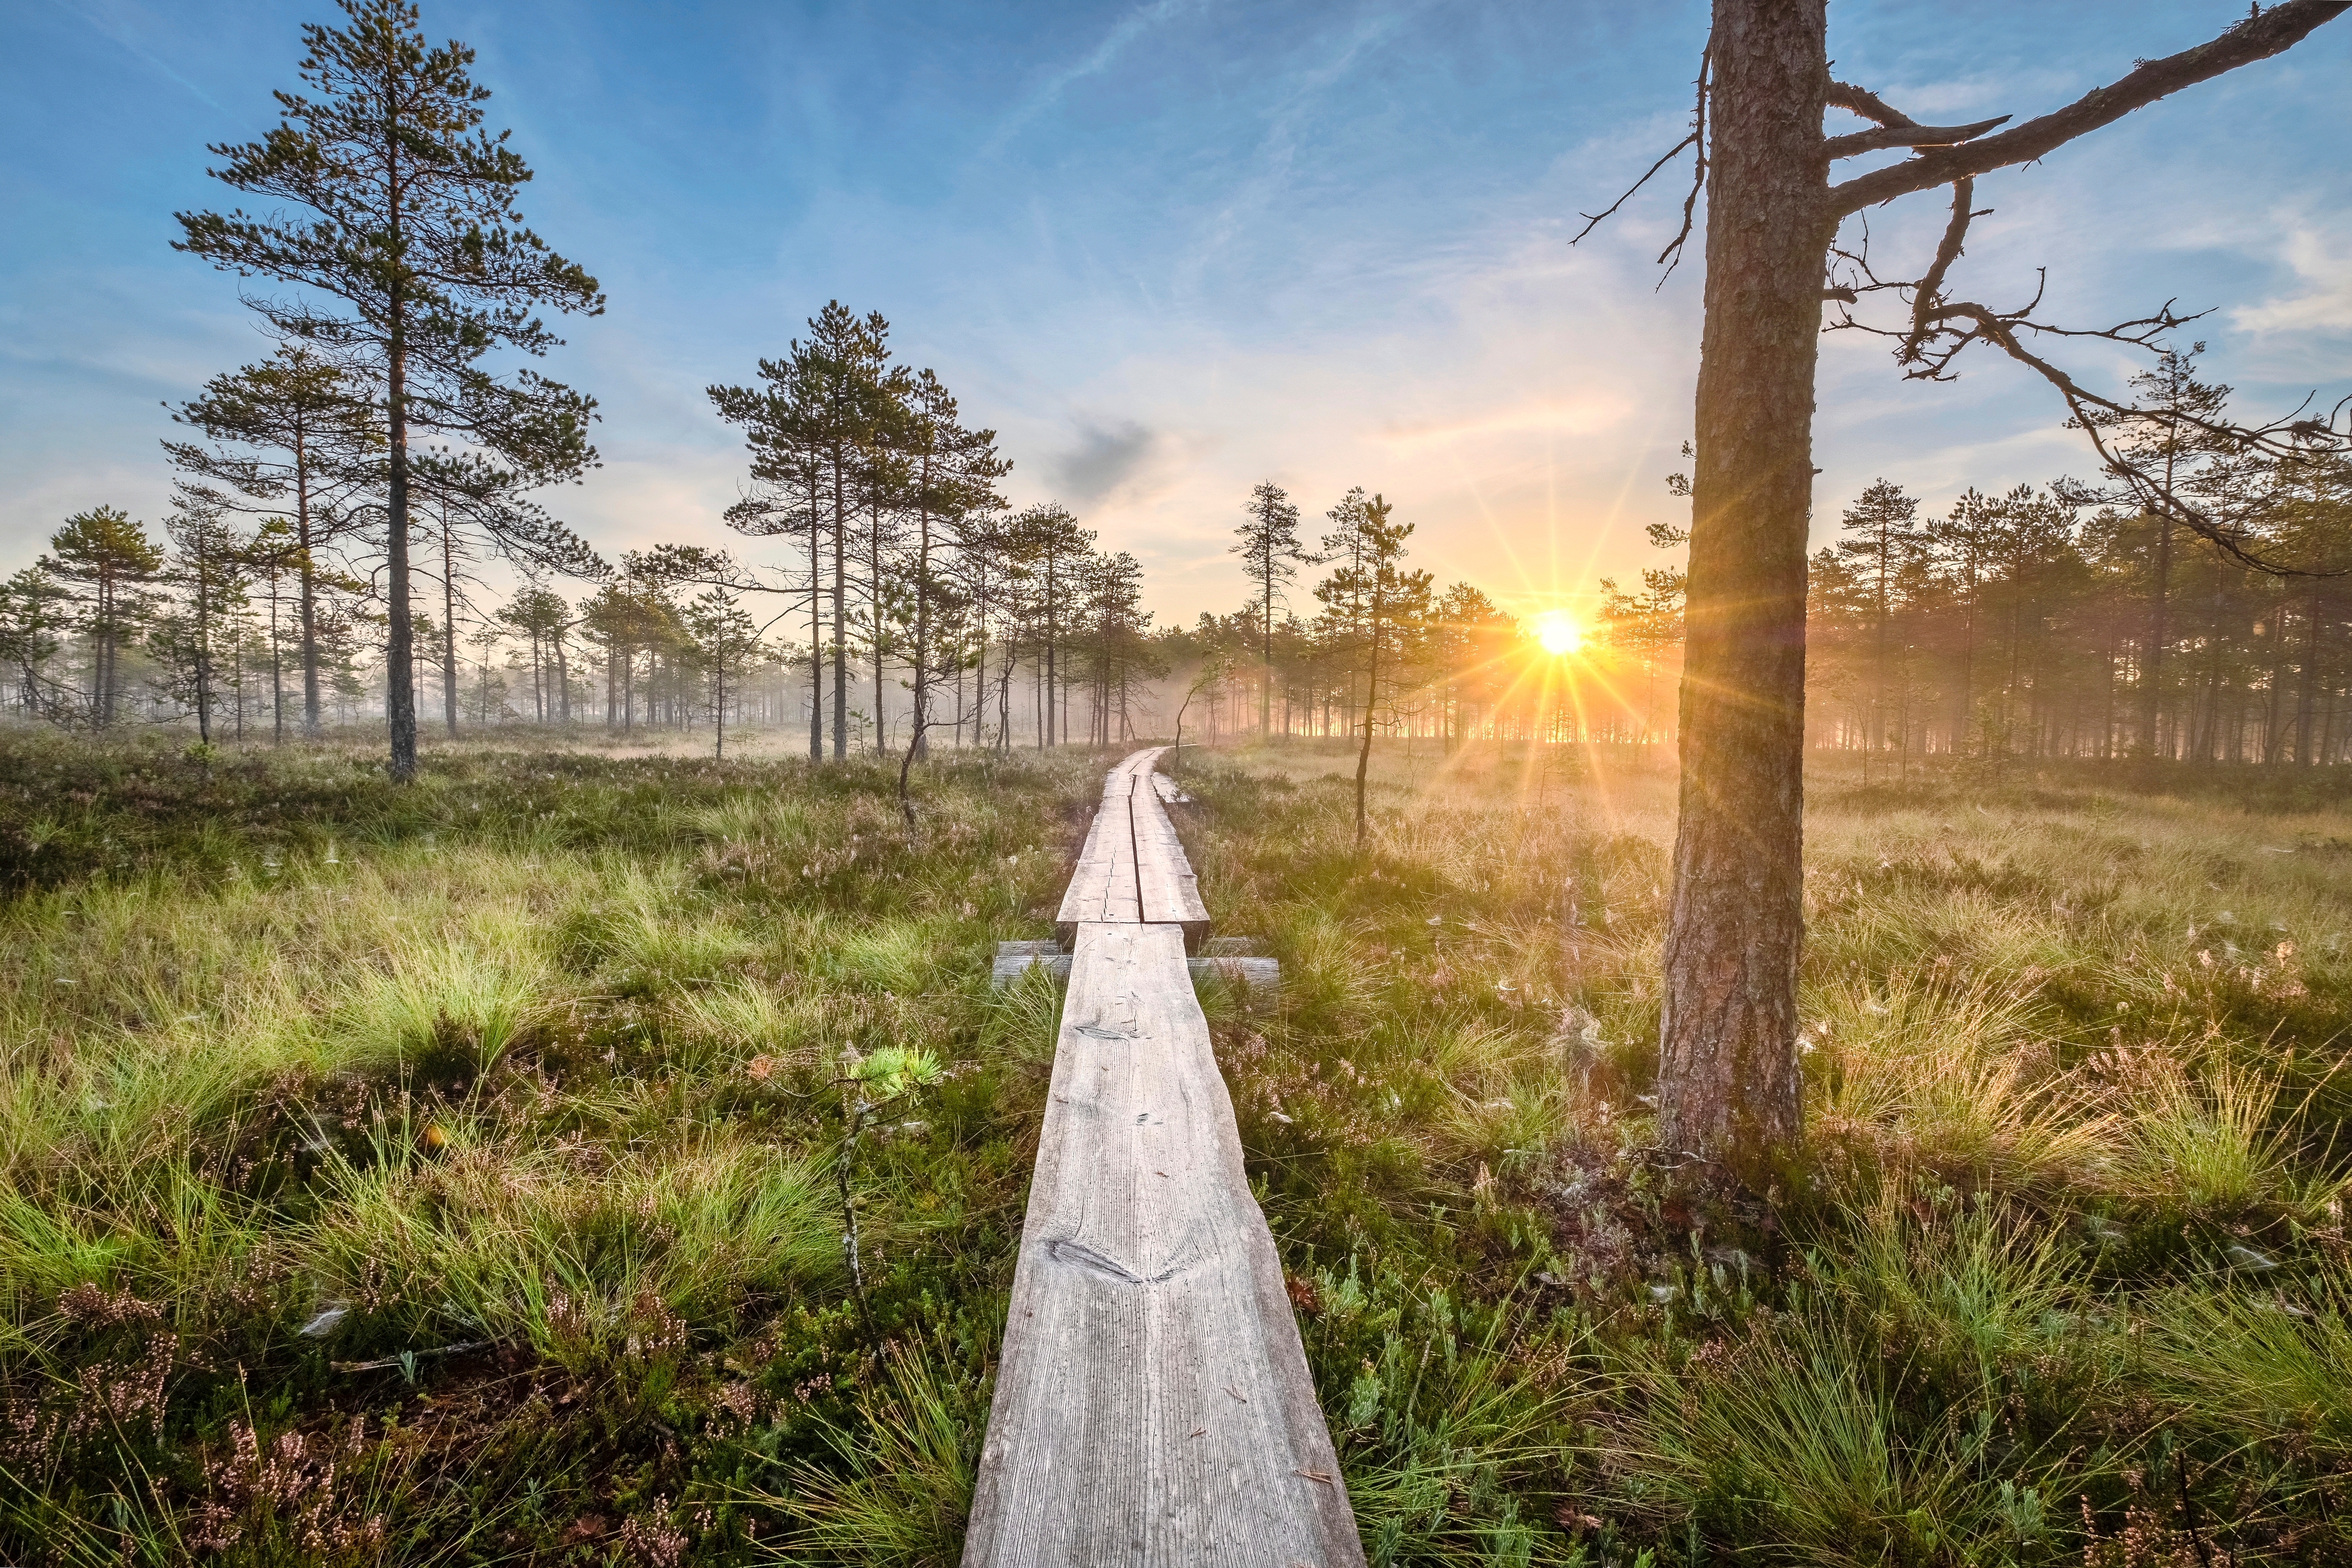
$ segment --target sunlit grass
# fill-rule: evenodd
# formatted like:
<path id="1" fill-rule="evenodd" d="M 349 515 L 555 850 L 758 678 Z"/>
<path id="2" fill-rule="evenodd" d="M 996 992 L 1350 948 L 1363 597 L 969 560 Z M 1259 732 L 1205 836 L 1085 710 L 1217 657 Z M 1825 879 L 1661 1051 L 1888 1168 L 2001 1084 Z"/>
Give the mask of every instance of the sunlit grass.
<path id="1" fill-rule="evenodd" d="M 992 943 L 1045 935 L 1099 764 L 1078 757 L 941 759 L 916 772 L 919 827 L 906 831 L 887 768 L 699 760 L 645 747 L 443 752 L 405 793 L 328 747 L 198 774 L 161 752 L 89 753 L 38 737 L 0 761 L 89 796 L 0 855 L 21 891 L 0 927 L 0 1548 L 67 1561 L 184 1561 L 205 1509 L 227 1509 L 256 1563 L 299 1550 L 299 1528 L 233 1490 L 235 1422 L 345 1467 L 320 1530 L 389 1521 L 380 1561 L 949 1562 L 958 1554 L 1059 1008 L 1049 977 L 987 988 Z M 1650 1140 L 1674 779 L 1633 749 L 1375 748 L 1370 845 L 1354 846 L 1349 753 L 1308 744 L 1187 755 L 1181 829 L 1221 933 L 1258 937 L 1284 971 L 1271 992 L 1205 986 L 1204 1005 L 1371 1563 L 2074 1563 L 2130 1539 L 2189 1562 L 2182 1489 L 2214 1561 L 2341 1554 L 2333 1501 L 2352 1477 L 2343 1236 L 2352 821 L 2332 809 L 2265 814 L 2209 792 L 2130 793 L 2085 772 L 1860 789 L 1828 768 L 1811 780 L 1801 993 L 1808 1136 L 1793 1184 L 1742 1215 L 1690 1212 Z M 837 1188 L 843 1062 L 919 1058 L 939 1075 L 861 1141 L 853 1180 L 878 1344 L 848 1300 Z"/>
<path id="2" fill-rule="evenodd" d="M 1649 1146 L 1672 776 L 1602 747 L 1572 758 L 1478 746 L 1448 757 L 1376 748 L 1370 852 L 1351 852 L 1350 758 L 1311 744 L 1188 757 L 1181 766 L 1202 807 L 1187 829 L 1212 905 L 1285 956 L 1281 1013 L 1229 1026 L 1222 1049 L 1270 1212 L 1292 1255 L 1468 1283 L 1528 1336 L 1505 1364 L 1545 1368 L 1559 1324 L 1582 1333 L 1572 1420 L 1542 1486 L 1521 1481 L 1509 1528 L 1533 1530 L 1529 1552 L 1630 1564 L 1645 1546 L 1658 1562 L 2059 1563 L 2109 1551 L 2129 1528 L 2152 1551 L 2191 1550 L 2174 1498 L 2154 1496 L 2154 1465 L 2187 1466 L 2201 1541 L 2247 1558 L 2319 1524 L 2311 1490 L 2344 1476 L 2330 1380 L 2352 1384 L 2340 1337 L 2342 1017 L 2352 994 L 2340 947 L 2352 895 L 2352 824 L 2341 814 L 2257 816 L 2200 798 L 2124 795 L 2065 779 L 1853 789 L 1832 773 L 1814 780 L 1807 826 L 1808 939 L 1800 996 L 1808 1136 L 1803 1177 L 1759 1234 L 1722 1217 L 1694 1237 Z M 1508 1537 L 1496 1494 L 1451 1486 L 1448 1547 L 1418 1536 L 1419 1561 L 1483 1561 L 1469 1521 Z M 1335 1429 L 1378 1356 L 1310 1334 Z M 1369 1500 L 1411 1510 L 1380 1469 L 1350 1458 Z"/>

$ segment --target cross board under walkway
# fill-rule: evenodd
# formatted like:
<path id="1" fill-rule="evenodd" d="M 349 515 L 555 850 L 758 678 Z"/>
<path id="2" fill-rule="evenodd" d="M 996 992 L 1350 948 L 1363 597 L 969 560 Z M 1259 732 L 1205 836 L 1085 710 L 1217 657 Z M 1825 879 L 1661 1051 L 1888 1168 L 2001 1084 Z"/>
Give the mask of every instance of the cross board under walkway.
<path id="1" fill-rule="evenodd" d="M 1100 1565 L 1361 1568 L 1364 1558 L 1268 1229 L 1248 1187 L 1234 1117 L 1185 960 L 1210 924 L 1152 774 L 1162 747 L 1134 753 L 1113 769 L 1058 917 L 1073 961 L 963 1561 L 964 1568 L 1095 1568 Z"/>

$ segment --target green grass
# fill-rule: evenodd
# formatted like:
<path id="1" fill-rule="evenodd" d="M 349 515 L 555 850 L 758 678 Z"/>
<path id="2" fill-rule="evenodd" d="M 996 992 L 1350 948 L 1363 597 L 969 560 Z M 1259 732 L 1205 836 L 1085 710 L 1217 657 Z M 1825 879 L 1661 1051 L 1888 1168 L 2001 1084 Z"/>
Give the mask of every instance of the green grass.
<path id="1" fill-rule="evenodd" d="M 158 742 L 104 747 L 12 728 L 0 743 L 0 1560 L 37 1563 L 952 1563 L 959 1556 L 1059 1000 L 1044 975 L 989 992 L 993 941 L 1045 934 L 1097 777 L 1084 756 L 943 758 L 916 773 L 921 827 L 908 836 L 887 767 L 696 758 L 541 737 L 440 749 L 407 790 L 341 744 L 194 764 Z M 2335 775 L 2012 768 L 1871 787 L 1816 768 L 1808 830 L 1804 1180 L 1765 1204 L 1694 1211 L 1648 1148 L 1673 779 L 1637 757 L 1376 752 L 1373 843 L 1353 848 L 1349 755 L 1305 745 L 1185 755 L 1182 831 L 1222 932 L 1261 936 L 1284 965 L 1278 992 L 1202 997 L 1370 1560 L 1383 1565 L 2329 1562 L 2352 1554 L 2352 1260 L 2343 1230 L 2352 826 Z M 860 1136 L 854 1175 L 872 1336 L 850 1291 L 836 1181 L 845 1056 L 912 1088 Z"/>
<path id="2" fill-rule="evenodd" d="M 985 1388 L 1049 1058 L 1051 989 L 992 998 L 985 977 L 995 938 L 1037 936 L 1060 888 L 1070 807 L 1094 792 L 1083 758 L 945 761 L 919 780 L 922 824 L 911 838 L 899 821 L 892 769 L 468 747 L 436 753 L 414 789 L 392 790 L 363 758 L 331 745 L 199 768 L 157 747 L 100 751 L 14 730 L 0 737 L 0 790 L 46 809 L 3 837 L 16 898 L 0 912 L 0 1558 L 65 1562 L 749 1560 L 832 1550 L 814 1498 L 827 1476 L 845 1486 L 892 1431 L 878 1400 L 900 1364 L 919 1387 L 948 1378 L 938 1347 L 962 1346 L 961 1386 Z M 899 1051 L 947 1062 L 945 1078 L 863 1139 L 856 1182 L 877 1345 L 848 1307 L 835 1173 L 842 1058 Z"/>
<path id="3" fill-rule="evenodd" d="M 2166 1563 L 2340 1560 L 2352 1547 L 2343 1524 L 2346 1273 L 2343 1025 L 2352 996 L 2352 836 L 2339 781 L 2080 768 L 1937 777 L 1868 789 L 1817 767 L 1808 820 L 1804 1183 L 1744 1212 L 1689 1211 L 1648 1147 L 1674 780 L 1637 758 L 1391 750 L 1375 773 L 1373 843 L 1352 851 L 1348 758 L 1307 746 L 1188 756 L 1181 767 L 1201 805 L 1187 835 L 1221 929 L 1264 934 L 1286 967 L 1280 1009 L 1218 1025 L 1220 1049 L 1280 1246 L 1306 1291 L 1307 1343 L 1374 1557 L 1399 1562 Z M 1367 1312 L 1402 1325 L 1435 1294 L 1478 1330 L 1443 1342 L 1479 1367 L 1487 1435 L 1443 1442 L 1474 1469 L 1422 1506 L 1393 1480 L 1412 1441 L 1346 1417 L 1390 1362 L 1348 1322 Z"/>

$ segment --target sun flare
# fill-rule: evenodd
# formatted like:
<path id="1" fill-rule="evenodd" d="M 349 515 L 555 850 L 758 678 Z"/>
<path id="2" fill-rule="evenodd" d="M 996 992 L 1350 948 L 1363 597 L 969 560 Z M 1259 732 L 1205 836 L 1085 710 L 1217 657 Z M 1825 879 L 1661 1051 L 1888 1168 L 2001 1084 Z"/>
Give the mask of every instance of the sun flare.
<path id="1" fill-rule="evenodd" d="M 1533 632 L 1539 644 L 1547 653 L 1556 656 L 1564 655 L 1578 651 L 1584 640 L 1583 631 L 1575 619 L 1566 611 L 1555 610 L 1539 614 L 1533 622 Z"/>

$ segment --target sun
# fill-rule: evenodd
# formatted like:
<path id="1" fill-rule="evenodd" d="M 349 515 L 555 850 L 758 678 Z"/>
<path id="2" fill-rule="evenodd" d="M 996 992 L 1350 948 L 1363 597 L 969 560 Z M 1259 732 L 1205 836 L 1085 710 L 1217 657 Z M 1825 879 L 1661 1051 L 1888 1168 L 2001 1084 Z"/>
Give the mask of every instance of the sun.
<path id="1" fill-rule="evenodd" d="M 1566 611 L 1553 610 L 1539 614 L 1533 622 L 1533 632 L 1539 644 L 1548 654 L 1561 656 L 1576 652 L 1585 640 L 1583 631 L 1575 619 Z"/>

